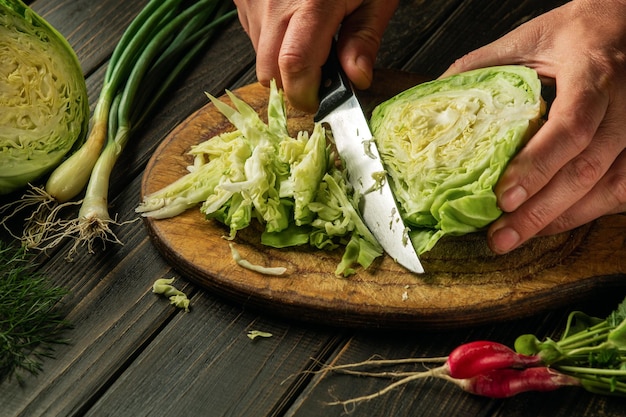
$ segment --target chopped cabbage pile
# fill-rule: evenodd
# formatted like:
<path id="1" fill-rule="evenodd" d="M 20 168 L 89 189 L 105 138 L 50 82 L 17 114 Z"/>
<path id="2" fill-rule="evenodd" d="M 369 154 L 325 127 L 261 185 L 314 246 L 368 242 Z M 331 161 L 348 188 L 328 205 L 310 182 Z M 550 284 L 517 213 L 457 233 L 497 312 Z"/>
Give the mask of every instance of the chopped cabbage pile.
<path id="1" fill-rule="evenodd" d="M 229 227 L 231 239 L 255 219 L 265 226 L 260 240 L 265 245 L 281 248 L 307 244 L 317 248 L 330 250 L 345 246 L 345 251 L 335 273 L 344 276 L 353 274 L 356 263 L 366 268 L 383 253 L 381 247 L 365 225 L 356 209 L 358 196 L 354 194 L 342 171 L 336 167 L 336 156 L 330 149 L 324 127 L 316 123 L 311 133 L 303 131 L 291 138 L 287 129 L 287 115 L 282 93 L 273 82 L 270 88 L 267 123 L 263 122 L 253 108 L 230 92 L 226 92 L 236 108 L 208 95 L 216 108 L 226 116 L 237 130 L 223 133 L 193 147 L 190 151 L 195 163 L 189 169 L 189 173 L 164 188 L 146 196 L 136 210 L 145 216 L 156 218 L 169 218 L 200 204 L 200 210 L 207 219 L 215 219 Z"/>

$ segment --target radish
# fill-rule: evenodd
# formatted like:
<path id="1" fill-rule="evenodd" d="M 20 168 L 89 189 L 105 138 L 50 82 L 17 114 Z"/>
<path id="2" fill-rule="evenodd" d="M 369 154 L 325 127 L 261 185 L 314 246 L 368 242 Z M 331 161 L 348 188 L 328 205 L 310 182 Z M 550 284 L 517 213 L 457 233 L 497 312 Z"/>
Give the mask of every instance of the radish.
<path id="1" fill-rule="evenodd" d="M 379 391 L 371 394 L 343 401 L 332 402 L 328 405 L 340 405 L 344 406 L 374 399 L 410 382 L 426 378 L 439 378 L 453 383 L 468 393 L 493 398 L 507 398 L 523 392 L 534 391 L 541 392 L 552 391 L 564 386 L 581 386 L 587 389 L 586 380 L 560 372 L 545 365 L 541 356 L 520 354 L 505 345 L 495 342 L 481 340 L 457 346 L 447 357 L 431 358 L 412 358 L 393 360 L 368 360 L 363 362 L 326 367 L 322 369 L 352 375 L 399 379 Z M 358 371 L 354 369 L 364 366 L 384 366 L 417 363 L 442 363 L 444 364 L 424 371 L 391 372 L 387 371 L 379 372 Z"/>
<path id="2" fill-rule="evenodd" d="M 547 367 L 535 367 L 524 369 L 497 369 L 466 379 L 452 380 L 465 391 L 474 394 L 492 398 L 507 398 L 521 393 L 530 391 L 543 392 L 552 391 L 565 386 L 580 386 L 582 382 L 577 378 L 563 374 Z"/>
<path id="3" fill-rule="evenodd" d="M 483 374 L 496 369 L 509 368 L 524 368 L 542 365 L 542 359 L 538 356 L 531 356 L 519 354 L 503 344 L 489 341 L 477 341 L 464 344 L 454 349 L 450 354 L 444 366 L 450 376 L 454 378 L 461 379 L 471 378 L 477 375 Z"/>
<path id="4" fill-rule="evenodd" d="M 468 393 L 493 398 L 507 398 L 528 391 L 542 392 L 555 390 L 565 386 L 578 386 L 591 393 L 626 397 L 626 299 L 605 319 L 592 317 L 578 311 L 570 312 L 565 330 L 560 340 L 548 338 L 541 342 L 535 335 L 520 335 L 515 342 L 515 350 L 499 343 L 481 340 L 460 345 L 446 357 L 368 360 L 363 362 L 323 367 L 319 372 L 330 371 L 353 375 L 396 379 L 382 390 L 370 394 L 347 400 L 328 403 L 344 406 L 374 399 L 411 382 L 426 378 L 438 378 L 453 383 Z M 375 372 L 361 371 L 356 369 L 365 366 L 395 366 L 419 363 L 423 365 L 437 363 L 441 365 L 421 371 L 389 371 Z"/>

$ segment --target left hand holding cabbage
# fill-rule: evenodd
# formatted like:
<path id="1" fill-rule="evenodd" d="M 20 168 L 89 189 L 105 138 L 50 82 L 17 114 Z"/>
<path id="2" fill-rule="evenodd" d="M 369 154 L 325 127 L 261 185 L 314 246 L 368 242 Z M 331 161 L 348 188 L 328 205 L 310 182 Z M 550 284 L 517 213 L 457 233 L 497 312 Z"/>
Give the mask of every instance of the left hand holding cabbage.
<path id="1" fill-rule="evenodd" d="M 626 3 L 620 0 L 575 0 L 527 22 L 503 37 L 461 58 L 451 66 L 446 75 L 463 72 L 477 68 L 514 62 L 535 68 L 542 78 L 557 84 L 557 93 L 546 123 L 523 150 L 513 160 L 496 188 L 499 204 L 506 213 L 490 227 L 489 236 L 490 247 L 497 253 L 504 253 L 514 249 L 535 235 L 547 235 L 570 230 L 604 215 L 626 211 L 626 65 Z"/>

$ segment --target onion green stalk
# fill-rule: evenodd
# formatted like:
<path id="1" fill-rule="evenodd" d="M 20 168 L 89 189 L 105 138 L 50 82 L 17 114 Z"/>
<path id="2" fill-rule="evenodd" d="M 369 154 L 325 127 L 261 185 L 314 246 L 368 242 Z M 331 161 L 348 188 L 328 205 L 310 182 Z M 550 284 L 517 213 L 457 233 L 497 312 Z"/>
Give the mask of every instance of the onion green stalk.
<path id="1" fill-rule="evenodd" d="M 210 41 L 217 28 L 235 16 L 232 3 L 224 0 L 151 0 L 130 24 L 113 52 L 106 73 L 102 89 L 91 120 L 91 129 L 85 144 L 50 175 L 45 189 L 48 199 L 45 204 L 54 206 L 53 210 L 43 210 L 46 217 L 42 220 L 41 215 L 31 216 L 32 221 L 23 236 L 28 247 L 45 250 L 55 246 L 66 237 L 76 238 L 68 256 L 70 259 L 79 246 L 86 245 L 89 252 L 93 252 L 93 241 L 98 240 L 121 243 L 109 227 L 113 224 L 119 224 L 108 213 L 108 195 L 109 181 L 115 164 L 136 129 L 149 117 L 171 87 Z M 67 204 L 76 204 L 72 200 L 85 189 L 85 193 L 77 218 L 69 220 L 57 220 L 59 209 Z"/>

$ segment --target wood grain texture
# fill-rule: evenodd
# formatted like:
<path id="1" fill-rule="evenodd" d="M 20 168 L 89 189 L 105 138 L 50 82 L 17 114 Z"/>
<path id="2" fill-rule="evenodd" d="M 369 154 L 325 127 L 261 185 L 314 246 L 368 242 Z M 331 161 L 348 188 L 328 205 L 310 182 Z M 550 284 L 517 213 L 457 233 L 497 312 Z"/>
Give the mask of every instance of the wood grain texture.
<path id="1" fill-rule="evenodd" d="M 478 1 L 463 1 L 458 4 L 444 22 L 436 26 L 434 31 L 422 45 L 399 69 L 437 76 L 447 69 L 455 60 L 472 51 L 497 39 L 531 19 L 568 2 L 568 0 L 529 0 L 513 1 L 491 0 L 480 0 Z"/>
<path id="2" fill-rule="evenodd" d="M 159 415 L 184 416 L 266 416 L 278 411 L 283 400 L 299 390 L 299 384 L 309 379 L 308 370 L 314 368 L 317 361 L 325 361 L 328 354 L 326 348 L 337 343 L 330 331 L 312 329 L 301 326 L 290 326 L 243 312 L 234 306 L 226 307 L 212 297 L 194 297 L 192 314 L 179 314 L 134 362 L 123 376 L 119 378 L 86 415 L 97 417 L 104 415 L 141 417 Z M 261 330 L 271 333 L 273 337 L 251 340 L 246 336 L 249 330 Z M 129 399 L 129 393 L 136 394 Z M 145 375 L 155 375 L 151 379 Z"/>
<path id="3" fill-rule="evenodd" d="M 260 245 L 260 231 L 254 227 L 239 232 L 235 242 L 243 257 L 254 263 L 267 266 L 287 266 L 286 276 L 274 277 L 264 276 L 238 266 L 232 259 L 228 242 L 221 237 L 228 233 L 219 223 L 204 220 L 198 210 L 189 210 L 181 215 L 165 220 L 147 219 L 146 223 L 155 246 L 171 264 L 201 286 L 249 305 L 310 321 L 346 326 L 447 328 L 506 320 L 524 316 L 580 298 L 605 285 L 624 285 L 626 246 L 622 236 L 626 228 L 626 215 L 607 217 L 568 233 L 535 239 L 509 255 L 497 256 L 489 252 L 483 233 L 445 239 L 422 258 L 427 273 L 422 276 L 411 273 L 386 256 L 367 270 L 362 270 L 347 279 L 338 278 L 333 273 L 341 258 L 341 251 L 325 252 L 303 248 L 279 250 Z M 142 189 L 144 195 L 154 192 L 184 175 L 191 161 L 187 153 L 191 146 L 232 128 L 229 123 L 211 104 L 207 104 L 191 116 L 168 136 L 156 151 L 145 171 Z M 377 79 L 385 88 L 375 85 L 367 98 L 370 105 L 394 94 L 421 77 L 406 73 L 380 71 Z M 266 111 L 268 90 L 257 83 L 235 90 L 237 95 L 264 115 Z M 289 108 L 291 131 L 312 130 L 312 117 Z M 386 97 L 378 96 L 384 90 Z"/>

